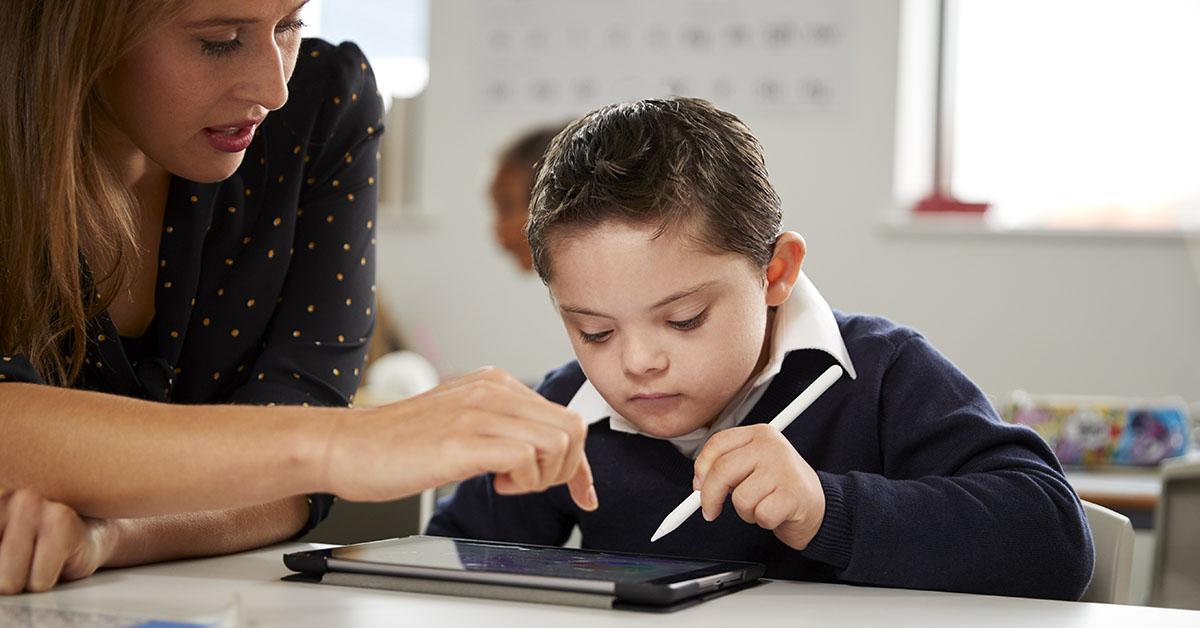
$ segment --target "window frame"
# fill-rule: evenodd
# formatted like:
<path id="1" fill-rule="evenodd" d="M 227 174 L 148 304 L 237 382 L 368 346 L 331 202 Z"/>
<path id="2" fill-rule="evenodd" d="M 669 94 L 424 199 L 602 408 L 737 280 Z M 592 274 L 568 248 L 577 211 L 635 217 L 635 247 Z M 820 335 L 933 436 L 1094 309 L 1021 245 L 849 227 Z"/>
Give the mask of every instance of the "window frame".
<path id="1" fill-rule="evenodd" d="M 1001 224 L 985 199 L 960 199 L 954 194 L 953 175 L 956 51 L 956 4 L 963 0 L 904 0 L 901 11 L 897 82 L 894 179 L 893 183 L 895 203 L 884 220 L 885 230 L 897 234 L 917 235 L 1066 237 L 1071 238 L 1085 237 L 1127 239 L 1182 239 L 1200 243 L 1200 226 L 1181 225 L 1169 228 L 1091 227 L 1060 227 L 1048 225 L 1009 226 Z"/>

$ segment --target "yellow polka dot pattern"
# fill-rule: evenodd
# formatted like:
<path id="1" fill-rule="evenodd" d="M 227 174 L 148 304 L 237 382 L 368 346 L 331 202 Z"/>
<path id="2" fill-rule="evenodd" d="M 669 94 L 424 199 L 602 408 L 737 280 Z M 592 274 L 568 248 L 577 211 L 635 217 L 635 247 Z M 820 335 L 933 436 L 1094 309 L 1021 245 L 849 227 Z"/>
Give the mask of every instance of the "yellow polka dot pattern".
<path id="1" fill-rule="evenodd" d="M 158 253 L 154 319 L 141 338 L 123 338 L 107 316 L 98 319 L 88 350 L 81 386 L 129 396 L 184 403 L 222 403 L 348 405 L 358 383 L 374 312 L 375 210 L 383 111 L 371 71 L 360 51 L 350 43 L 335 47 L 318 40 L 306 40 L 292 79 L 289 103 L 268 115 L 234 175 L 215 184 L 172 179 Z M 0 381 L 34 381 L 36 377 L 24 356 L 4 354 L 0 346 Z"/>

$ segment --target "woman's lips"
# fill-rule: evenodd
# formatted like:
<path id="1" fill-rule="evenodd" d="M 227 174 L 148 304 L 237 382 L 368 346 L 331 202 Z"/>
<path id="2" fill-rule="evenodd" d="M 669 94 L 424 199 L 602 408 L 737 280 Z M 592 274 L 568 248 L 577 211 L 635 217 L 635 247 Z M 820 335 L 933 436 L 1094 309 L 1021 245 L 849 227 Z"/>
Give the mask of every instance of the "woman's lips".
<path id="1" fill-rule="evenodd" d="M 205 135 L 213 147 L 219 151 L 233 153 L 244 151 L 252 142 L 257 123 L 249 123 L 240 125 L 213 127 L 204 128 Z"/>

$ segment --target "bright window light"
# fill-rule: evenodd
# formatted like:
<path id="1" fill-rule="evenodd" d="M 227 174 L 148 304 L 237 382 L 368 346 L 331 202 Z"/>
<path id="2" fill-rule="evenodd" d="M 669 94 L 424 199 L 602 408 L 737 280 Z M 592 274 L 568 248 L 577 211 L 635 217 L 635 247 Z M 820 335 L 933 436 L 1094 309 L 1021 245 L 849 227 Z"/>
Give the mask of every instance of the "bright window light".
<path id="1" fill-rule="evenodd" d="M 1008 227 L 1155 230 L 1196 229 L 1200 224 L 1200 80 L 1196 80 L 1200 48 L 1200 0 L 973 0 L 956 2 L 954 99 L 952 185 L 959 199 L 991 201 L 994 223 Z"/>
<path id="2" fill-rule="evenodd" d="M 429 29 L 428 0 L 312 0 L 305 8 L 303 18 L 309 26 L 305 32 L 306 36 L 320 37 L 336 44 L 342 41 L 353 41 L 362 49 L 370 61 L 386 106 L 390 104 L 392 98 L 410 98 L 424 90 L 429 78 L 428 53 L 428 33 Z"/>

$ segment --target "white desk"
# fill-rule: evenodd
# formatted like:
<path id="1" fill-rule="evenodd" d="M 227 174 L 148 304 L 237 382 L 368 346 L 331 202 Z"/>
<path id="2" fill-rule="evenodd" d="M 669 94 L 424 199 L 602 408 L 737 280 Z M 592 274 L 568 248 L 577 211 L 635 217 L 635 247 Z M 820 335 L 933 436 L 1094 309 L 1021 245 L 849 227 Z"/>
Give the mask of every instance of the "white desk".
<path id="1" fill-rule="evenodd" d="M 1066 472 L 1066 478 L 1081 498 L 1115 510 L 1155 510 L 1161 491 L 1161 478 L 1157 468 L 1145 469 L 1124 469 L 1117 468 L 1098 470 L 1070 470 Z"/>
<path id="2" fill-rule="evenodd" d="M 239 595 L 244 625 L 259 627 L 284 626 L 436 626 L 585 628 L 613 625 L 699 627 L 835 626 L 842 628 L 885 625 L 889 628 L 944 626 L 1039 626 L 1105 628 L 1200 626 L 1200 611 L 1064 602 L 792 582 L 773 582 L 670 614 L 635 613 L 280 582 L 279 578 L 288 573 L 279 556 L 310 546 L 295 544 L 231 556 L 103 572 L 45 593 L 0 599 L 0 605 L 139 614 L 169 619 L 218 609 Z"/>

